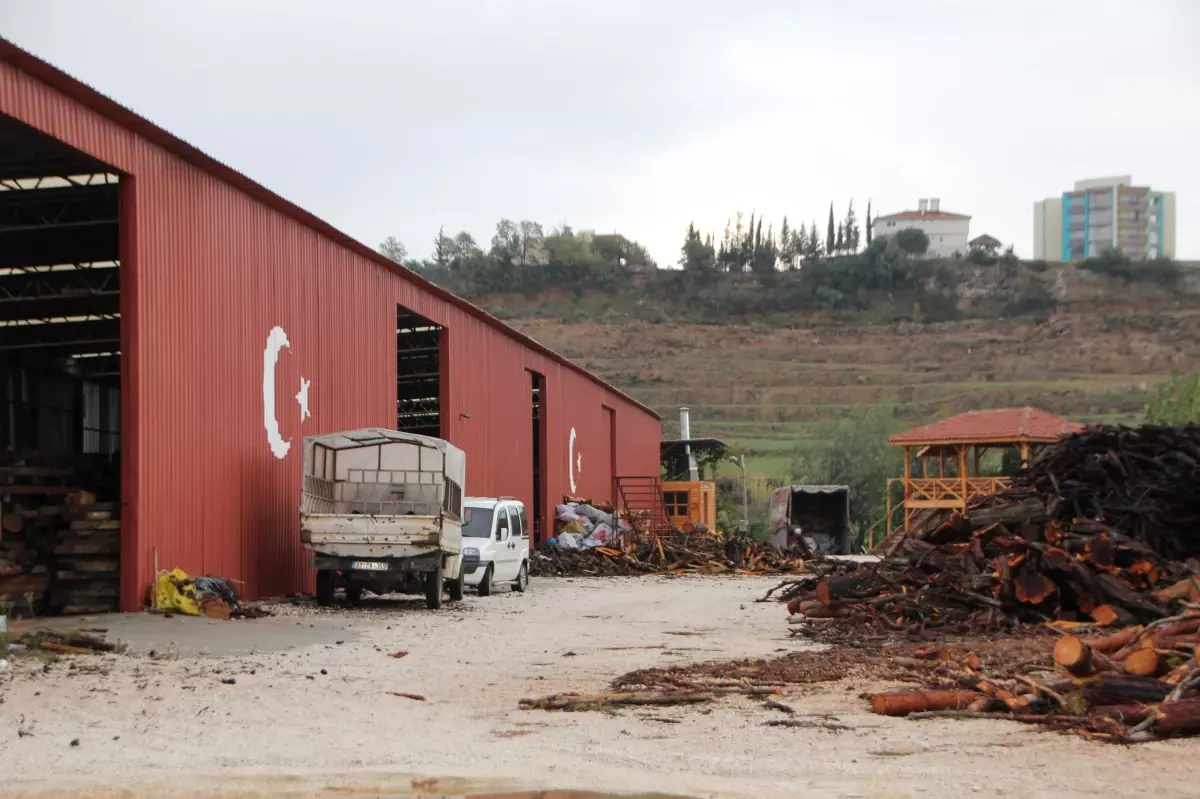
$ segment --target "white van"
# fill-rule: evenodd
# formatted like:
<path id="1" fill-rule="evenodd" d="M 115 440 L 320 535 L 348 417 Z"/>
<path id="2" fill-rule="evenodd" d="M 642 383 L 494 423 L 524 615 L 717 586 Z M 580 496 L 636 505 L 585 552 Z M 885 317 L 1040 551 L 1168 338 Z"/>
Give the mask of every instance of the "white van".
<path id="1" fill-rule="evenodd" d="M 531 526 L 523 502 L 510 497 L 489 498 L 469 497 L 464 500 L 464 513 L 462 529 L 463 545 L 463 578 L 466 585 L 476 587 L 481 596 L 490 595 L 495 584 L 510 584 L 515 591 L 523 592 L 528 588 Z"/>

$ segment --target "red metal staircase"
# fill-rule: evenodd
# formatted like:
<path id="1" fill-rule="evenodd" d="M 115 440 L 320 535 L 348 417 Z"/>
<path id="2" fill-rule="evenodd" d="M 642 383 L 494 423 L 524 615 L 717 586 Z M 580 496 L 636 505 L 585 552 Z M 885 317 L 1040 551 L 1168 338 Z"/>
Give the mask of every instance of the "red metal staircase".
<path id="1" fill-rule="evenodd" d="M 627 511 L 648 512 L 649 532 L 652 536 L 669 535 L 674 531 L 666 514 L 660 478 L 655 477 L 615 477 L 617 485 L 621 508 Z"/>

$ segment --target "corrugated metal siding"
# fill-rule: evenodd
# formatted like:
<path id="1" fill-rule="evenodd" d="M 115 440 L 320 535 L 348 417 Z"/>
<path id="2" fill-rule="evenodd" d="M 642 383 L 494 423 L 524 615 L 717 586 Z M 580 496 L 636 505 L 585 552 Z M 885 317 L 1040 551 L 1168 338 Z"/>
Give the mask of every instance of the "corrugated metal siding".
<path id="1" fill-rule="evenodd" d="M 0 110 L 56 137 L 134 177 L 123 188 L 123 356 L 126 531 L 122 604 L 127 609 L 138 607 L 151 580 L 154 551 L 161 566 L 243 579 L 248 596 L 280 594 L 311 586 L 310 571 L 299 541 L 300 441 L 303 435 L 395 423 L 395 311 L 398 303 L 448 328 L 450 392 L 442 411 L 447 437 L 468 455 L 467 493 L 475 495 L 511 494 L 533 506 L 530 370 L 546 376 L 548 506 L 570 491 L 569 439 L 575 430 L 576 492 L 598 500 L 611 499 L 610 425 L 603 407 L 614 409 L 619 474 L 657 474 L 659 421 L 631 401 L 496 329 L 484 321 L 112 122 L 28 75 L 0 61 Z M 287 457 L 277 460 L 268 446 L 263 421 L 263 351 L 273 326 L 282 326 L 290 342 L 275 366 L 276 413 L 282 437 L 293 442 Z M 309 381 L 310 418 L 302 422 L 296 400 L 302 376 Z"/>

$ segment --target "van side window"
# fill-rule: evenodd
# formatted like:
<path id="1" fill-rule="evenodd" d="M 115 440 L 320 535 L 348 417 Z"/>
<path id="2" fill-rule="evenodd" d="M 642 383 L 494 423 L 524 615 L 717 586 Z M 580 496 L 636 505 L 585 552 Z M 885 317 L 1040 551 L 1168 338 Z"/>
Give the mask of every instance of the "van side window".
<path id="1" fill-rule="evenodd" d="M 526 535 L 525 528 L 523 520 L 515 507 L 510 506 L 508 510 L 510 517 L 513 537 L 522 537 Z"/>
<path id="2" fill-rule="evenodd" d="M 507 509 L 503 508 L 499 508 L 497 512 L 496 533 L 496 541 L 508 541 L 510 528 Z"/>
<path id="3" fill-rule="evenodd" d="M 530 527 L 528 517 L 524 505 L 520 506 L 519 514 L 521 525 L 521 538 L 527 538 L 530 536 Z"/>

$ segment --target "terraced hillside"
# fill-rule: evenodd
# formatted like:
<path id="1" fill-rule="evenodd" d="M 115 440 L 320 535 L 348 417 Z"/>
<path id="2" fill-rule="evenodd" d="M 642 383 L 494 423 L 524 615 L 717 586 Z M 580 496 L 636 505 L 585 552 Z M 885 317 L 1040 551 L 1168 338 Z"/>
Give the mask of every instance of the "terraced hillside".
<path id="1" fill-rule="evenodd" d="M 1081 420 L 1133 421 L 1141 416 L 1150 386 L 1173 372 L 1200 370 L 1200 309 L 1179 306 L 1158 311 L 1160 303 L 1142 298 L 1136 302 L 1106 301 L 1059 313 L 1047 321 L 983 319 L 927 324 L 858 325 L 846 323 L 782 327 L 593 322 L 508 317 L 514 325 L 618 385 L 673 420 L 679 404 L 693 408 L 694 434 L 718 436 L 746 449 L 753 470 L 765 476 L 786 476 L 792 452 L 819 434 L 830 420 L 845 418 L 876 404 L 890 404 L 900 421 L 916 423 L 974 408 L 1031 404 Z"/>

